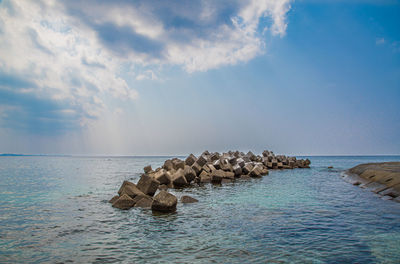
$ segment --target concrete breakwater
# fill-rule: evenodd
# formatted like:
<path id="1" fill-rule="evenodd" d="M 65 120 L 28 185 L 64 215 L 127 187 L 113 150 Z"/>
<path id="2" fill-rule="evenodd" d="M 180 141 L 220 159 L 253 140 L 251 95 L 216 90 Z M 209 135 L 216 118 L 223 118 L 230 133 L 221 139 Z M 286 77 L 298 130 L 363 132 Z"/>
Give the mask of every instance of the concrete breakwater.
<path id="1" fill-rule="evenodd" d="M 382 163 L 371 163 L 361 164 L 354 167 L 346 171 L 342 176 L 344 180 L 353 184 L 369 190 L 379 195 L 386 200 L 392 200 L 400 203 L 400 162 L 384 162 Z"/>
<path id="2" fill-rule="evenodd" d="M 213 184 L 221 184 L 234 181 L 240 179 L 248 179 L 260 177 L 268 174 L 269 170 L 284 169 L 309 168 L 310 160 L 306 159 L 298 159 L 295 157 L 288 157 L 284 155 L 275 155 L 273 152 L 265 150 L 261 155 L 256 155 L 251 152 L 245 153 L 237 151 L 231 151 L 221 154 L 217 152 L 211 153 L 207 151 L 203 152 L 199 157 L 191 154 L 184 160 L 176 158 L 166 160 L 163 166 L 154 170 L 150 165 L 144 167 L 144 171 L 137 184 L 128 181 L 124 181 L 118 192 L 110 201 L 113 207 L 126 210 L 133 207 L 150 208 L 154 211 L 163 212 L 172 212 L 176 210 L 177 198 L 166 190 L 170 188 L 184 188 L 192 185 Z M 191 197 L 185 196 L 181 199 L 181 203 L 186 203 L 197 202 L 197 200 Z"/>

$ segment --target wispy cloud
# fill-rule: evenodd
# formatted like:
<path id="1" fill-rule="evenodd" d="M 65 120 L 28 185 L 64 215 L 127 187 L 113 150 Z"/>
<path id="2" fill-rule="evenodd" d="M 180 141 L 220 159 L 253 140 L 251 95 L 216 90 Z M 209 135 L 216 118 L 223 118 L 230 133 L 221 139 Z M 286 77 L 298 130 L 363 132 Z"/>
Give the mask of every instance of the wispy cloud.
<path id="1" fill-rule="evenodd" d="M 1 121 L 3 126 L 27 129 L 46 126 L 57 127 L 56 131 L 84 126 L 101 115 L 107 108 L 104 99 L 110 95 L 118 100 L 132 100 L 138 97 L 137 92 L 121 75 L 129 69 L 136 69 L 129 73 L 138 80 L 148 79 L 153 80 L 158 79 L 154 69 L 159 69 L 160 65 L 177 65 L 189 72 L 202 71 L 248 61 L 265 51 L 264 33 L 269 31 L 273 36 L 284 36 L 287 26 L 286 15 L 290 7 L 290 0 L 202 1 L 136 1 L 118 0 L 114 1 L 96 0 L 79 1 L 75 0 L 64 1 L 48 0 L 29 1 L 15 0 L 2 0 L 0 4 L 0 92 L 4 98 L 0 101 L 2 116 Z M 268 18 L 269 24 L 260 23 Z M 33 125 L 17 125 L 17 123 Z"/>

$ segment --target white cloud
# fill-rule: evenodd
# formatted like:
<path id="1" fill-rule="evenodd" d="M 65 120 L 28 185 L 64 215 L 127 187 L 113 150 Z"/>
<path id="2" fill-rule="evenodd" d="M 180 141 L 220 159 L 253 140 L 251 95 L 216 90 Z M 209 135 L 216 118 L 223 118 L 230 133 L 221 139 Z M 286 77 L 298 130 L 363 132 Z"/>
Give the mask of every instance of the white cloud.
<path id="1" fill-rule="evenodd" d="M 135 80 L 157 80 L 156 71 L 160 71 L 162 65 L 177 65 L 189 72 L 202 71 L 248 61 L 265 51 L 264 32 L 270 30 L 272 35 L 284 36 L 287 26 L 286 15 L 290 7 L 290 0 L 279 0 L 213 1 L 209 0 L 182 2 L 178 1 L 101 1 L 91 0 L 83 1 L 71 0 L 67 1 L 47 0 L 28 1 L 24 0 L 5 0 L 0 2 L 0 74 L 14 76 L 27 81 L 31 86 L 18 87 L 18 93 L 25 93 L 41 100 L 45 98 L 63 105 L 60 114 L 76 114 L 79 124 L 84 125 L 100 115 L 108 107 L 104 101 L 109 95 L 122 100 L 138 98 L 138 92 L 128 85 L 127 81 L 121 76 L 128 71 Z M 15 88 L 10 85 L 7 89 Z"/>

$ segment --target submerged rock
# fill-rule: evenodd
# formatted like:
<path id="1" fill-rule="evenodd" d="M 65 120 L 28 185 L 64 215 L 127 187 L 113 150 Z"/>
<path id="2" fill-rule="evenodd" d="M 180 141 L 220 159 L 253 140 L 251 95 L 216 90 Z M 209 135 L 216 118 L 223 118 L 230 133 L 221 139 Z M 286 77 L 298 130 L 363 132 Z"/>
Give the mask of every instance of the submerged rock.
<path id="1" fill-rule="evenodd" d="M 163 212 L 167 213 L 176 211 L 177 199 L 175 196 L 170 193 L 166 191 L 160 191 L 154 198 L 151 208 L 154 211 Z"/>
<path id="2" fill-rule="evenodd" d="M 113 204 L 116 200 L 119 200 L 117 199 L 121 196 L 117 195 L 113 197 L 109 200 L 109 203 Z"/>
<path id="3" fill-rule="evenodd" d="M 181 198 L 181 202 L 184 203 L 193 203 L 198 202 L 198 200 L 192 197 L 188 196 L 182 196 Z"/>
<path id="4" fill-rule="evenodd" d="M 153 201 L 154 200 L 150 197 L 143 197 L 135 203 L 134 207 L 145 208 L 151 208 Z"/>
<path id="5" fill-rule="evenodd" d="M 133 207 L 135 204 L 132 198 L 125 194 L 124 194 L 118 198 L 112 205 L 113 207 L 124 210 L 127 210 Z"/>

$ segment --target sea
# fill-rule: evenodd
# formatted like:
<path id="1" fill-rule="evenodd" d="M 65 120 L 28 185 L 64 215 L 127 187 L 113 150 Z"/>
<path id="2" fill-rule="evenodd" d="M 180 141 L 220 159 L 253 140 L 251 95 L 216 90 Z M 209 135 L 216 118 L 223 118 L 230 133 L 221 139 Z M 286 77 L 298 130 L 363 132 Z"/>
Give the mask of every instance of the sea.
<path id="1" fill-rule="evenodd" d="M 358 164 L 369 162 L 400 161 L 400 156 L 322 156 L 300 157 L 311 159 L 311 169 L 275 170 L 261 178 L 220 185 L 205 185 L 170 191 L 178 197 L 188 195 L 198 199 L 199 203 L 187 204 L 178 203 L 176 214 L 155 214 L 150 210 L 133 208 L 126 211 L 113 208 L 107 201 L 116 194 L 124 179 L 137 183 L 144 166 L 160 167 L 168 157 L 86 157 L 64 156 L 16 156 L 12 157 L 0 157 L 0 263 L 400 263 L 400 203 L 381 199 L 378 195 L 344 181 L 340 175 L 343 171 Z"/>

